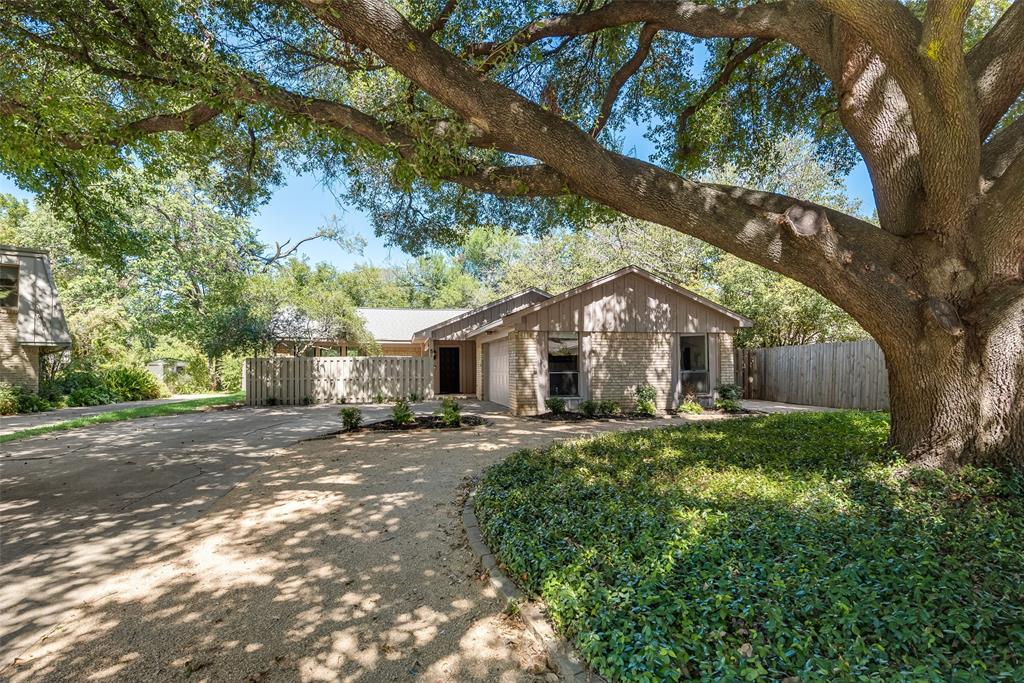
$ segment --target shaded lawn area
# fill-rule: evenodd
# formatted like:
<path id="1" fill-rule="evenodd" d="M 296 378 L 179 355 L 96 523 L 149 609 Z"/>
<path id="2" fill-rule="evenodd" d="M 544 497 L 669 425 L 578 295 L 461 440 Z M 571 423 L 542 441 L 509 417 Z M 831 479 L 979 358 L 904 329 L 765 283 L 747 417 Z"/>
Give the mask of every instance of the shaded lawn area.
<path id="1" fill-rule="evenodd" d="M 889 419 L 882 413 L 840 412 L 780 415 L 602 436 L 591 441 L 519 453 L 487 471 L 476 496 L 476 510 L 485 539 L 509 572 L 529 593 L 544 598 L 552 619 L 599 672 L 616 681 L 658 681 L 694 678 L 717 680 L 1024 680 L 1024 475 L 971 467 L 953 475 L 911 468 L 884 449 Z"/>
<path id="2" fill-rule="evenodd" d="M 65 431 L 93 425 L 143 418 L 174 415 L 199 411 L 211 407 L 233 405 L 243 403 L 245 396 L 243 391 L 224 395 L 157 405 L 121 409 L 90 416 L 72 419 L 62 422 L 25 429 L 0 436 L 0 443 L 3 443 L 54 432 Z"/>

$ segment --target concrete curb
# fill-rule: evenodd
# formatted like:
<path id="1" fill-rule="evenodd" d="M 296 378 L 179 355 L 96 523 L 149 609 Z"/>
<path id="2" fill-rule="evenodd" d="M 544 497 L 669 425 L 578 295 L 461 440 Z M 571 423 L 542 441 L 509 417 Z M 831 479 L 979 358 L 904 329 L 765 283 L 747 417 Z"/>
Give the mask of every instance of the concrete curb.
<path id="1" fill-rule="evenodd" d="M 473 506 L 475 490 L 472 490 L 467 498 L 463 508 L 462 521 L 471 549 L 488 573 L 490 583 L 506 601 L 515 601 L 527 631 L 541 644 L 547 656 L 549 664 L 563 680 L 575 683 L 607 683 L 606 679 L 589 669 L 584 661 L 571 645 L 556 634 L 545 616 L 543 603 L 529 600 L 498 565 L 496 558 L 483 540 Z"/>

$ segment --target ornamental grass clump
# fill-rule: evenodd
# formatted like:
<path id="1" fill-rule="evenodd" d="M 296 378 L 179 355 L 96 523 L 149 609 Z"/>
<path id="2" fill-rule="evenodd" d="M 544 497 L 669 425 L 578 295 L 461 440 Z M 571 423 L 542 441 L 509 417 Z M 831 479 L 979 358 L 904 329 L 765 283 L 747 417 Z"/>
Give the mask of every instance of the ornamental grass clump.
<path id="1" fill-rule="evenodd" d="M 597 671 L 612 681 L 743 680 L 859 681 L 1024 680 L 1024 473 L 967 466 L 955 473 L 912 467 L 887 448 L 888 420 L 886 414 L 842 411 L 694 423 L 669 428 L 605 435 L 588 441 L 560 444 L 541 451 L 521 451 L 485 472 L 474 499 L 481 531 L 494 554 L 527 593 L 543 598 L 551 619 Z"/>

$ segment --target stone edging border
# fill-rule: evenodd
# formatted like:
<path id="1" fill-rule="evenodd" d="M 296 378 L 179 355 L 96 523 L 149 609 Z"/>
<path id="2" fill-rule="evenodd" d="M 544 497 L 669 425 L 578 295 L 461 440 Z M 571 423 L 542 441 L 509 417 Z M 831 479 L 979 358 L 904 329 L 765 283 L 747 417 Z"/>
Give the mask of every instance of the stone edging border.
<path id="1" fill-rule="evenodd" d="M 606 679 L 589 669 L 583 660 L 571 645 L 555 633 L 544 613 L 542 603 L 528 600 L 527 596 L 518 588 L 499 566 L 495 557 L 483 540 L 473 506 L 475 492 L 474 488 L 466 498 L 462 515 L 463 526 L 473 553 L 487 571 L 490 583 L 507 602 L 515 601 L 527 631 L 542 645 L 549 663 L 564 680 L 574 683 L 607 683 Z"/>

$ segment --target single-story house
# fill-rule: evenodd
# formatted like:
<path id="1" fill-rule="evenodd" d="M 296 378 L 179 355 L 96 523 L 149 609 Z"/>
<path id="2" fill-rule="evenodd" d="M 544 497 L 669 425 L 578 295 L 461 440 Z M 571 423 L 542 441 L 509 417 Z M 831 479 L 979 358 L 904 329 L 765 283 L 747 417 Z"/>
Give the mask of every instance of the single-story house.
<path id="1" fill-rule="evenodd" d="M 37 392 L 39 384 L 39 355 L 71 348 L 71 337 L 55 287 L 48 254 L 44 251 L 0 244 L 0 381 L 23 386 Z"/>
<path id="2" fill-rule="evenodd" d="M 655 388 L 660 409 L 677 407 L 688 393 L 707 405 L 715 399 L 715 386 L 735 382 L 733 337 L 739 328 L 752 326 L 751 320 L 642 268 L 629 266 L 553 297 L 533 288 L 416 331 L 414 341 L 423 341 L 427 353 L 434 356 L 434 388 L 436 394 L 470 394 L 508 407 L 519 416 L 546 412 L 545 399 L 562 396 L 571 408 L 583 400 L 615 400 L 625 409 L 632 407 L 635 388 L 646 382 Z"/>
<path id="3" fill-rule="evenodd" d="M 386 355 L 431 358 L 433 395 L 469 395 L 504 405 L 518 415 L 545 413 L 547 398 L 561 396 L 572 409 L 586 399 L 617 401 L 623 409 L 632 408 L 636 386 L 647 383 L 655 388 L 660 409 L 676 408 L 690 394 L 706 406 L 714 402 L 716 386 L 735 382 L 733 338 L 739 328 L 752 326 L 750 320 L 662 277 L 632 265 L 555 296 L 537 289 L 528 289 L 471 310 L 398 309 L 360 308 L 366 327 Z M 306 356 L 349 355 L 345 340 L 326 340 L 307 346 Z"/>

